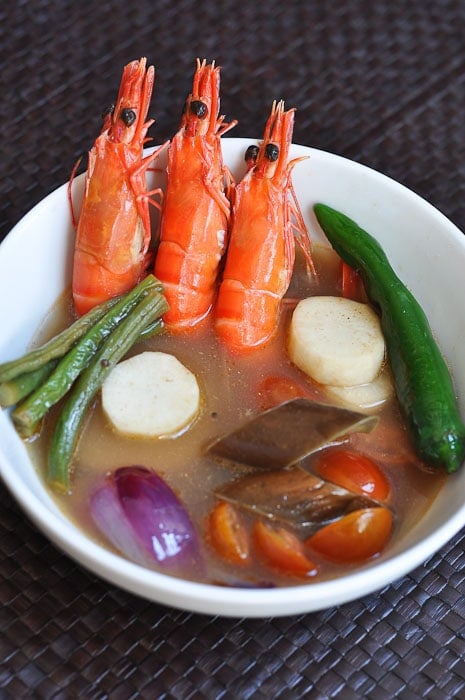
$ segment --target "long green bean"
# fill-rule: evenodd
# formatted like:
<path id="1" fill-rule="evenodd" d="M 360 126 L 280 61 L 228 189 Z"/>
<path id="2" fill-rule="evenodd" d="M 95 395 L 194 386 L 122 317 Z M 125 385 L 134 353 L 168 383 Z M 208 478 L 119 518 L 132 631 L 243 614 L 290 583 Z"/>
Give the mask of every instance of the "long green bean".
<path id="1" fill-rule="evenodd" d="M 48 378 L 58 363 L 58 359 L 54 359 L 35 370 L 22 374 L 10 380 L 0 383 L 0 406 L 5 407 L 12 406 L 19 403 L 23 399 L 30 394 Z M 164 325 L 162 319 L 159 319 L 149 324 L 141 333 L 139 340 L 143 341 L 157 334 L 163 330 Z"/>
<path id="2" fill-rule="evenodd" d="M 162 331 L 164 327 L 164 324 L 161 318 L 159 318 L 154 321 L 148 324 L 148 326 L 141 332 L 139 340 L 143 341 L 148 339 L 155 335 L 156 335 Z"/>
<path id="3" fill-rule="evenodd" d="M 44 381 L 48 378 L 58 363 L 58 359 L 53 359 L 34 370 L 21 374 L 7 381 L 0 383 L 0 406 L 5 407 L 16 404 L 31 393 Z"/>
<path id="4" fill-rule="evenodd" d="M 51 360 L 61 358 L 85 333 L 117 303 L 118 299 L 114 298 L 97 306 L 47 342 L 41 346 L 16 359 L 0 364 L 0 383 L 6 382 L 20 375 L 36 370 Z"/>
<path id="5" fill-rule="evenodd" d="M 149 292 L 127 316 L 106 340 L 83 373 L 79 377 L 66 400 L 54 430 L 49 450 L 48 467 L 48 480 L 53 488 L 63 491 L 68 489 L 71 460 L 74 454 L 85 415 L 100 387 L 111 370 L 122 358 L 140 336 L 142 330 L 155 318 L 165 313 L 168 307 L 165 298 L 157 292 Z"/>
<path id="6" fill-rule="evenodd" d="M 38 431 L 41 420 L 48 410 L 60 400 L 69 390 L 76 379 L 87 366 L 103 341 L 110 335 L 142 297 L 148 294 L 151 289 L 159 292 L 161 285 L 155 277 L 149 275 L 136 287 L 118 300 L 116 304 L 101 318 L 87 332 L 60 361 L 49 377 L 12 412 L 12 419 L 19 434 L 24 438 L 29 437 Z"/>

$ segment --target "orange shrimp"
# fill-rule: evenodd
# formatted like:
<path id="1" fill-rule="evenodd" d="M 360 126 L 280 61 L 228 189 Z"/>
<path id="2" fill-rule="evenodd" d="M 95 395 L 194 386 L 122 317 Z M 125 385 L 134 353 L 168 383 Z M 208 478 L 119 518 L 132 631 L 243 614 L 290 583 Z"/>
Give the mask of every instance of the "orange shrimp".
<path id="1" fill-rule="evenodd" d="M 89 154 L 83 203 L 78 222 L 73 265 L 73 298 L 76 311 L 81 315 L 104 300 L 128 291 L 140 280 L 147 268 L 147 253 L 151 237 L 148 202 L 159 206 L 151 197 L 155 192 L 146 192 L 145 173 L 162 147 L 149 156 L 143 157 L 143 146 L 147 142 L 146 133 L 153 120 L 145 121 L 151 98 L 155 74 L 153 66 L 146 67 L 146 58 L 141 58 L 126 65 L 123 72 L 116 105 L 105 115 L 102 130 Z M 69 186 L 69 193 L 71 198 L 72 177 Z"/>
<path id="2" fill-rule="evenodd" d="M 233 351 L 245 351 L 260 347 L 273 338 L 278 326 L 282 298 L 288 289 L 293 270 L 295 255 L 294 236 L 302 249 L 309 269 L 314 273 L 310 241 L 291 181 L 291 171 L 300 158 L 288 161 L 294 122 L 294 109 L 284 111 L 284 102 L 274 102 L 264 132 L 264 137 L 257 153 L 249 152 L 246 174 L 235 190 L 230 237 L 223 276 L 219 290 L 215 313 L 215 328 L 220 339 Z"/>
<path id="3" fill-rule="evenodd" d="M 220 137 L 235 125 L 236 121 L 225 123 L 224 116 L 219 116 L 220 67 L 198 60 L 191 93 L 187 99 L 180 127 L 170 145 L 168 153 L 167 180 L 161 224 L 160 242 L 155 262 L 154 274 L 163 283 L 165 293 L 170 309 L 163 317 L 166 325 L 173 331 L 188 331 L 197 326 L 209 313 L 212 308 L 216 292 L 219 263 L 225 250 L 230 211 L 230 204 L 226 191 L 230 184 L 229 175 L 223 164 Z"/>

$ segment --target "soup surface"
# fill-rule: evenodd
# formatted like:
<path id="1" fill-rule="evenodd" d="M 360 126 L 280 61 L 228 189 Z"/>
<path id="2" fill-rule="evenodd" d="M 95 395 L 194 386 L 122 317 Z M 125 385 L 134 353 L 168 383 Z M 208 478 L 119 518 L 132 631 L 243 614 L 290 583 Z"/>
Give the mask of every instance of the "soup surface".
<path id="1" fill-rule="evenodd" d="M 315 384 L 291 363 L 286 350 L 286 334 L 291 314 L 298 300 L 313 295 L 339 295 L 339 259 L 330 249 L 317 245 L 315 252 L 318 281 L 306 275 L 302 259 L 298 255 L 291 285 L 283 304 L 280 332 L 267 347 L 243 356 L 234 356 L 220 344 L 209 322 L 200 330 L 186 335 L 171 335 L 167 331 L 133 347 L 130 356 L 148 349 L 172 353 L 196 375 L 201 391 L 201 412 L 190 427 L 176 438 L 138 439 L 125 437 L 115 432 L 104 415 L 98 398 L 83 430 L 73 465 L 71 493 L 65 495 L 53 494 L 62 510 L 85 532 L 105 547 L 112 548 L 93 523 L 89 509 L 89 496 L 106 474 L 124 466 L 141 465 L 153 470 L 164 479 L 180 498 L 196 527 L 206 564 L 201 569 L 176 572 L 186 578 L 224 585 L 291 585 L 308 582 L 309 578 L 283 574 L 255 557 L 245 566 L 238 567 L 225 561 L 212 547 L 208 530 L 209 515 L 216 502 L 214 489 L 236 478 L 238 473 L 205 457 L 205 448 L 216 439 L 243 425 L 247 420 L 282 400 L 287 400 L 285 387 L 297 383 L 304 388 L 307 396 L 320 402 L 335 404 L 324 392 L 324 388 Z M 379 421 L 373 432 L 353 434 L 347 441 L 349 447 L 373 458 L 387 478 L 390 486 L 389 506 L 392 510 L 394 527 L 390 542 L 402 537 L 425 513 L 443 483 L 444 475 L 424 470 L 413 453 L 394 397 L 378 410 Z M 59 406 L 47 416 L 41 435 L 29 444 L 31 456 L 40 473 L 45 474 L 49 439 Z M 41 328 L 40 342 L 72 322 L 71 301 L 69 295 L 62 298 Z M 344 573 L 348 566 L 318 560 L 319 572 L 312 580 L 330 578 Z M 277 391 L 276 376 L 284 388 L 284 396 Z M 306 466 L 310 471 L 317 454 L 307 460 Z M 244 514 L 245 520 L 251 522 L 252 516 Z M 383 554 L 389 554 L 389 543 Z"/>

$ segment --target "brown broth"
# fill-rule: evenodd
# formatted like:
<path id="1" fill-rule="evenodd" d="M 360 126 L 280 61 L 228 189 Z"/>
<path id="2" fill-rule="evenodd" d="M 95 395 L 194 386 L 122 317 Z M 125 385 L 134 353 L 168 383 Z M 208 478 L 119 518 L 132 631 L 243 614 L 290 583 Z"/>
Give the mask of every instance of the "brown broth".
<path id="1" fill-rule="evenodd" d="M 212 490 L 235 475 L 225 468 L 207 462 L 203 456 L 204 447 L 218 437 L 231 431 L 264 408 L 259 384 L 270 375 L 283 375 L 291 381 L 307 382 L 310 389 L 314 389 L 302 372 L 292 365 L 286 353 L 285 330 L 296 301 L 312 294 L 340 294 L 337 285 L 339 262 L 337 256 L 327 248 L 320 247 L 314 252 L 320 280 L 312 281 L 305 275 L 302 260 L 298 257 L 292 283 L 283 306 L 280 334 L 266 348 L 242 357 L 233 356 L 219 344 L 211 326 L 184 336 L 164 334 L 138 344 L 130 354 L 135 354 L 144 350 L 157 350 L 172 353 L 197 376 L 201 388 L 202 405 L 200 414 L 190 428 L 176 438 L 146 440 L 124 437 L 113 431 L 104 415 L 98 398 L 85 426 L 73 465 L 71 494 L 67 495 L 53 494 L 59 506 L 73 522 L 95 540 L 111 549 L 94 525 L 88 509 L 89 494 L 105 474 L 123 466 L 144 465 L 162 476 L 182 500 L 197 528 L 208 564 L 205 573 L 187 572 L 185 577 L 223 584 L 242 582 L 271 582 L 277 585 L 294 585 L 308 580 L 282 576 L 257 562 L 248 569 L 235 567 L 221 560 L 209 546 L 205 523 L 215 502 Z M 390 504 L 394 514 L 394 532 L 391 542 L 403 536 L 425 513 L 444 481 L 444 475 L 425 471 L 414 456 L 400 416 L 397 401 L 393 399 L 379 411 L 379 424 L 373 433 L 354 435 L 349 440 L 350 445 L 375 458 L 391 484 Z M 40 437 L 28 445 L 31 457 L 41 475 L 46 471 L 47 448 L 58 408 L 50 411 Z M 39 333 L 42 341 L 72 321 L 69 293 L 61 299 Z M 323 564 L 315 580 L 319 581 L 339 575 L 352 567 Z M 389 430 L 392 435 L 383 447 L 379 441 Z"/>

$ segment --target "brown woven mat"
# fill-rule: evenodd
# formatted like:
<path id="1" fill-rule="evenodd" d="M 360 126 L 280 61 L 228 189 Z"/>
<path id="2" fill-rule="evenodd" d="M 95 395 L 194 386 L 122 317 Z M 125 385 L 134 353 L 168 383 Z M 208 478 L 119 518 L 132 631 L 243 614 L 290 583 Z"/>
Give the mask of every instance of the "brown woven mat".
<path id="1" fill-rule="evenodd" d="M 78 155 L 92 144 L 104 108 L 112 101 L 123 63 L 146 54 L 158 69 L 152 109 L 158 141 L 172 136 L 190 82 L 195 56 L 214 58 L 222 65 L 223 112 L 240 120 L 234 136 L 259 136 L 272 99 L 281 97 L 298 108 L 294 141 L 345 155 L 392 176 L 425 197 L 465 231 L 465 4 L 459 0 L 378 0 L 352 0 L 346 3 L 306 0 L 256 2 L 188 0 L 77 2 L 70 0 L 8 0 L 0 6 L 1 161 L 0 238 L 43 196 L 66 180 Z M 4 490 L 0 496 L 0 698 L 247 698 L 456 698 L 465 697 L 465 535 L 463 531 L 423 566 L 376 594 L 346 605 L 314 614 L 263 620 L 231 620 L 190 614 L 151 604 L 104 583 L 60 553 L 29 522 Z"/>

